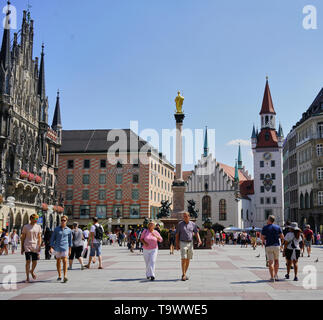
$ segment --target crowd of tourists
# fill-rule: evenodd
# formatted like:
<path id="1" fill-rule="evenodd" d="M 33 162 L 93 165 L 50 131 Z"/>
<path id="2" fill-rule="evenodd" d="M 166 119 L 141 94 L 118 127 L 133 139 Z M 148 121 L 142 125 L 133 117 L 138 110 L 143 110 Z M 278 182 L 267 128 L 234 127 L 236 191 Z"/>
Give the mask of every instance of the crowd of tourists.
<path id="1" fill-rule="evenodd" d="M 73 269 L 74 259 L 78 260 L 81 270 L 90 269 L 92 265 L 98 262 L 98 269 L 103 269 L 102 256 L 102 245 L 105 237 L 108 245 L 127 246 L 130 251 L 138 250 L 143 253 L 146 269 L 146 277 L 151 281 L 155 280 L 155 267 L 159 248 L 164 240 L 161 235 L 160 225 L 151 221 L 144 227 L 133 228 L 128 231 L 109 232 L 104 236 L 105 232 L 103 227 L 98 222 L 98 218 L 94 217 L 90 230 L 79 228 L 78 222 L 74 222 L 72 228 L 67 227 L 68 216 L 61 216 L 61 224 L 52 231 L 47 227 L 43 236 L 41 227 L 38 223 L 39 216 L 33 213 L 30 217 L 30 223 L 23 226 L 20 238 L 15 229 L 9 234 L 7 229 L 1 230 L 0 247 L 0 254 L 8 255 L 11 246 L 11 253 L 15 255 L 19 242 L 21 246 L 21 254 L 25 255 L 26 263 L 25 267 L 26 277 L 26 282 L 30 282 L 30 275 L 35 281 L 37 277 L 35 271 L 41 252 L 41 248 L 45 249 L 45 259 L 50 260 L 53 256 L 56 260 L 57 281 L 68 282 L 67 271 Z M 298 281 L 298 259 L 306 254 L 310 258 L 312 244 L 321 244 L 320 232 L 316 234 L 311 230 L 310 225 L 306 225 L 303 232 L 296 222 L 286 222 L 284 230 L 274 223 L 275 217 L 269 216 L 267 223 L 260 233 L 254 226 L 248 233 L 244 231 L 240 232 L 226 233 L 222 231 L 212 231 L 211 247 L 222 246 L 227 244 L 239 245 L 246 248 L 250 244 L 255 251 L 258 244 L 265 246 L 266 264 L 269 269 L 271 283 L 279 280 L 278 274 L 280 253 L 286 260 L 286 266 L 287 272 L 284 278 L 289 279 L 291 270 L 294 269 L 294 280 Z M 190 213 L 185 212 L 182 220 L 177 226 L 173 225 L 168 232 L 168 240 L 171 256 L 175 250 L 180 250 L 181 255 L 182 281 L 188 280 L 187 271 L 193 255 L 194 241 L 195 235 L 198 247 L 202 245 L 198 226 L 190 220 Z M 88 256 L 88 262 L 84 263 Z"/>

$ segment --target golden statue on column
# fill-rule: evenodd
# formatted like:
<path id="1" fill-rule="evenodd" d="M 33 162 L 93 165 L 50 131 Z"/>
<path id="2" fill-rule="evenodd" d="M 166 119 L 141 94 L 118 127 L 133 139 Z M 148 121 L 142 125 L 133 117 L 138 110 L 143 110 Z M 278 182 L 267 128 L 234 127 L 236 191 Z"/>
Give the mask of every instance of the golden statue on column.
<path id="1" fill-rule="evenodd" d="M 180 91 L 178 91 L 178 95 L 175 99 L 176 107 L 176 113 L 178 114 L 182 114 L 183 112 L 182 108 L 184 99 L 184 97 L 180 95 Z"/>

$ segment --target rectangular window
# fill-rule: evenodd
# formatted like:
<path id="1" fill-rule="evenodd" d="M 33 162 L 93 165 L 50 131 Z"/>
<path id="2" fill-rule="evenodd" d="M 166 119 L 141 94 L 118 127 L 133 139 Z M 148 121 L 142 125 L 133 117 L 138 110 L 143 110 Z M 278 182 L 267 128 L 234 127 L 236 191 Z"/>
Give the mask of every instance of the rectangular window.
<path id="1" fill-rule="evenodd" d="M 106 205 L 97 205 L 96 208 L 96 217 L 102 219 L 106 218 L 107 209 Z"/>
<path id="2" fill-rule="evenodd" d="M 90 206 L 88 205 L 81 205 L 80 208 L 80 218 L 89 218 L 90 216 Z"/>
<path id="3" fill-rule="evenodd" d="M 263 193 L 265 192 L 265 190 L 264 186 L 261 186 L 260 188 L 260 192 Z"/>
<path id="4" fill-rule="evenodd" d="M 122 218 L 123 208 L 123 206 L 121 205 L 114 205 L 113 210 L 113 218 Z"/>
<path id="5" fill-rule="evenodd" d="M 84 160 L 84 169 L 89 169 L 90 167 L 90 160 Z"/>
<path id="6" fill-rule="evenodd" d="M 264 161 L 260 161 L 260 167 L 264 167 Z"/>
<path id="7" fill-rule="evenodd" d="M 271 163 L 271 167 L 275 167 L 275 160 L 272 160 Z"/>
<path id="8" fill-rule="evenodd" d="M 317 168 L 317 178 L 318 180 L 322 180 L 323 178 L 323 167 L 319 167 L 321 168 Z"/>
<path id="9" fill-rule="evenodd" d="M 73 169 L 74 167 L 74 160 L 68 160 L 67 163 L 67 168 L 69 169 Z"/>
<path id="10" fill-rule="evenodd" d="M 140 216 L 140 205 L 131 205 L 130 208 L 130 218 L 139 218 Z"/>
<path id="11" fill-rule="evenodd" d="M 321 206 L 323 205 L 323 191 L 319 191 L 318 194 L 318 205 Z"/>
<path id="12" fill-rule="evenodd" d="M 273 197 L 272 202 L 274 204 L 278 203 L 277 202 L 276 197 Z"/>
<path id="13" fill-rule="evenodd" d="M 66 200 L 73 200 L 73 190 L 67 190 L 66 193 Z"/>
<path id="14" fill-rule="evenodd" d="M 276 186 L 274 184 L 272 187 L 272 192 L 276 192 Z"/>
<path id="15" fill-rule="evenodd" d="M 67 175 L 67 183 L 68 185 L 72 185 L 74 182 L 74 176 L 72 175 Z"/>
<path id="16" fill-rule="evenodd" d="M 64 215 L 71 216 L 73 216 L 73 205 L 65 205 L 64 208 Z"/>
<path id="17" fill-rule="evenodd" d="M 273 181 L 274 179 L 275 181 L 276 177 L 275 173 L 272 173 L 271 175 Z"/>
<path id="18" fill-rule="evenodd" d="M 88 184 L 90 183 L 89 179 L 90 181 L 90 176 L 88 175 L 83 175 L 83 184 Z"/>
<path id="19" fill-rule="evenodd" d="M 116 174 L 116 184 L 122 184 L 122 178 L 123 178 L 122 174 Z"/>
<path id="20" fill-rule="evenodd" d="M 118 200 L 122 200 L 122 190 L 119 189 L 115 191 L 115 199 Z"/>
<path id="21" fill-rule="evenodd" d="M 263 204 L 264 204 L 264 198 L 262 196 L 260 199 L 260 203 Z"/>
<path id="22" fill-rule="evenodd" d="M 135 184 L 139 183 L 139 175 L 138 174 L 134 174 L 133 177 L 133 183 Z"/>
<path id="23" fill-rule="evenodd" d="M 82 200 L 89 200 L 89 191 L 90 190 L 86 189 L 82 191 Z"/>
<path id="24" fill-rule="evenodd" d="M 132 189 L 132 200 L 138 200 L 139 198 L 139 190 L 138 189 L 134 189 L 133 191 Z"/>
<path id="25" fill-rule="evenodd" d="M 100 174 L 99 177 L 99 184 L 106 184 L 106 175 L 104 174 Z"/>
<path id="26" fill-rule="evenodd" d="M 104 190 L 99 190 L 99 200 L 106 200 L 106 191 Z"/>
<path id="27" fill-rule="evenodd" d="M 100 162 L 100 168 L 106 168 L 106 160 L 105 159 L 101 159 Z"/>
<path id="28" fill-rule="evenodd" d="M 317 156 L 322 156 L 323 154 L 323 144 L 318 144 L 316 147 L 317 152 Z"/>
<path id="29" fill-rule="evenodd" d="M 260 180 L 264 180 L 264 174 L 260 174 Z"/>
<path id="30" fill-rule="evenodd" d="M 266 204 L 270 204 L 271 202 L 271 198 L 266 198 Z"/>

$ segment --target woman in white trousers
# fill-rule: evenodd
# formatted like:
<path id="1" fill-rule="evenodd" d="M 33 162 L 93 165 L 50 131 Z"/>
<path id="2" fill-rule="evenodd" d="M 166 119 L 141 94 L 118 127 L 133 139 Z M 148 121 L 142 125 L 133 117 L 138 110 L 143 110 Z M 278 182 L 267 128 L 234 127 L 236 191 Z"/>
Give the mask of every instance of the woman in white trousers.
<path id="1" fill-rule="evenodd" d="M 151 221 L 148 225 L 148 228 L 143 231 L 141 235 L 140 240 L 143 244 L 143 253 L 145 261 L 146 267 L 146 277 L 152 281 L 155 280 L 155 265 L 158 253 L 158 242 L 162 242 L 163 240 L 161 236 L 158 231 L 155 230 L 155 223 Z"/>

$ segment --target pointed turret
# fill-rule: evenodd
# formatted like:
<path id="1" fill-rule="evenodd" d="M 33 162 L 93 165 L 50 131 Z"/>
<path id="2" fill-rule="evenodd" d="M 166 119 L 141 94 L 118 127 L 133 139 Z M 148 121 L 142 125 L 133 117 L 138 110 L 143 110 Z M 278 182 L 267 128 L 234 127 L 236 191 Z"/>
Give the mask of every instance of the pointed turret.
<path id="1" fill-rule="evenodd" d="M 264 94 L 262 106 L 260 113 L 260 115 L 268 114 L 272 114 L 276 115 L 276 112 L 275 112 L 272 100 L 270 89 L 268 81 L 268 77 L 266 77 L 266 82 Z"/>
<path id="2" fill-rule="evenodd" d="M 204 146 L 204 152 L 203 156 L 206 157 L 208 156 L 208 149 L 209 151 L 208 145 L 208 141 L 207 130 L 207 126 L 206 129 L 205 133 Z"/>
<path id="3" fill-rule="evenodd" d="M 42 49 L 40 67 L 39 71 L 38 88 L 38 95 L 40 96 L 41 100 L 44 100 L 46 95 L 45 86 L 45 74 L 44 57 L 44 44 L 42 44 Z"/>
<path id="4" fill-rule="evenodd" d="M 255 124 L 254 126 L 253 124 L 253 128 L 251 138 L 253 139 L 257 138 L 256 137 Z"/>
<path id="5" fill-rule="evenodd" d="M 10 17 L 11 12 L 10 9 L 10 0 L 6 3 L 8 4 L 7 9 L 5 21 L 4 30 L 1 49 L 0 56 L 0 64 L 1 84 L 2 84 L 0 89 L 1 91 L 0 93 L 8 94 L 9 95 L 10 94 L 9 90 L 9 86 L 11 69 L 11 63 L 10 40 L 10 26 L 11 28 L 10 22 L 11 24 Z"/>
<path id="6" fill-rule="evenodd" d="M 281 124 L 279 124 L 278 137 L 281 138 L 284 136 L 283 131 Z"/>
<path id="7" fill-rule="evenodd" d="M 56 131 L 57 131 L 62 128 L 61 118 L 60 105 L 60 100 L 59 91 L 58 89 L 56 103 L 54 114 L 52 125 L 52 129 Z"/>
<path id="8" fill-rule="evenodd" d="M 239 142 L 238 158 L 238 169 L 243 169 L 242 161 L 241 150 L 241 146 Z"/>

